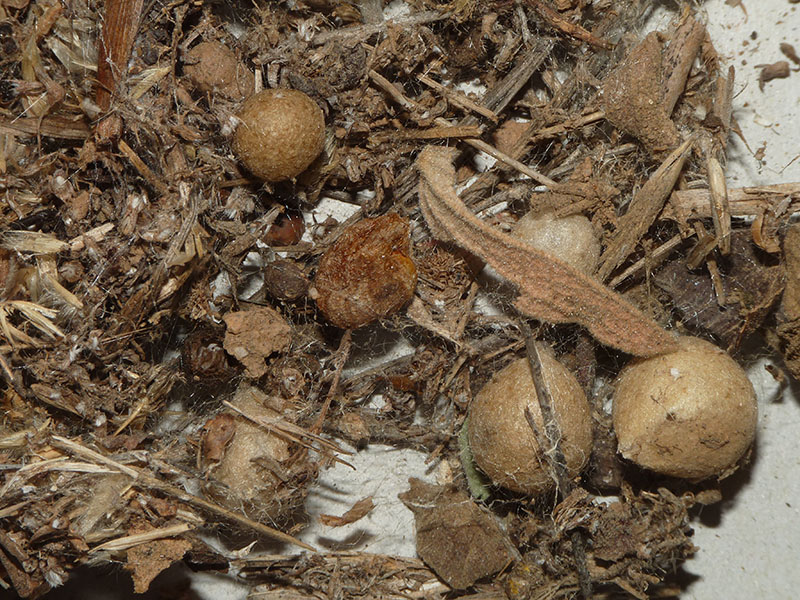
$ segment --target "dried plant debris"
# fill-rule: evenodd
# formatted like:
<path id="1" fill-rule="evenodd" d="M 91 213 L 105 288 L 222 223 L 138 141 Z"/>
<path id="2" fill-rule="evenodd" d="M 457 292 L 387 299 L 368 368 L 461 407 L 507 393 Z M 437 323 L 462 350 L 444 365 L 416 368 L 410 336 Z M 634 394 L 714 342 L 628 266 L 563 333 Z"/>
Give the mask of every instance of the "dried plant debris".
<path id="1" fill-rule="evenodd" d="M 653 492 L 636 493 L 624 485 L 619 501 L 608 504 L 593 502 L 584 490 L 577 490 L 555 507 L 552 522 L 543 521 L 532 515 L 516 523 L 512 535 L 523 553 L 522 557 L 505 576 L 505 591 L 511 600 L 520 600 L 533 597 L 573 597 L 578 589 L 578 574 L 571 550 L 572 541 L 568 533 L 578 527 L 587 533 L 591 542 L 587 551 L 588 570 L 598 597 L 604 597 L 615 589 L 626 597 L 647 598 L 646 590 L 660 580 L 659 574 L 669 569 L 673 561 L 682 560 L 692 555 L 696 549 L 690 542 L 691 533 L 687 509 L 695 502 L 693 497 L 679 498 L 663 487 Z M 652 545 L 655 539 L 660 540 L 658 548 Z"/>
<path id="2" fill-rule="evenodd" d="M 420 556 L 447 584 L 456 589 L 464 589 L 474 584 L 477 580 L 500 571 L 512 561 L 514 556 L 510 550 L 510 545 L 496 520 L 473 503 L 463 491 L 427 484 L 419 480 L 410 479 L 410 490 L 400 495 L 402 501 L 415 515 L 417 550 Z"/>
<path id="3" fill-rule="evenodd" d="M 132 569 L 132 574 L 135 593 L 145 593 L 156 576 L 175 562 L 179 560 L 191 549 L 192 545 L 188 540 L 177 538 L 162 539 L 139 543 L 127 550 L 126 561 L 128 568 Z"/>
<path id="4" fill-rule="evenodd" d="M 601 342 L 633 354 L 646 356 L 668 351 L 673 343 L 668 334 L 622 299 L 596 281 L 582 274 L 565 263 L 498 231 L 493 230 L 468 212 L 455 193 L 454 186 L 455 173 L 451 160 L 451 153 L 445 149 L 426 147 L 417 160 L 421 175 L 420 202 L 423 214 L 436 237 L 447 241 L 452 240 L 465 249 L 483 258 L 502 275 L 518 286 L 521 293 L 516 305 L 522 313 L 555 323 L 576 322 L 586 326 Z"/>
<path id="5" fill-rule="evenodd" d="M 329 527 L 338 527 L 356 522 L 367 515 L 375 507 L 372 497 L 368 496 L 356 502 L 350 509 L 340 516 L 321 514 L 319 517 L 320 522 Z"/>
<path id="6" fill-rule="evenodd" d="M 789 78 L 790 73 L 790 69 L 788 61 L 778 61 L 774 63 L 765 65 L 759 65 L 760 70 L 761 69 L 758 80 L 759 84 L 759 88 L 763 91 L 766 83 L 775 79 Z"/>
<path id="7" fill-rule="evenodd" d="M 796 51 L 793 45 L 786 42 L 782 42 L 779 46 L 780 51 L 796 65 L 800 65 L 800 56 L 798 56 Z"/>
<path id="8" fill-rule="evenodd" d="M 800 321 L 796 213 L 800 207 L 800 183 L 728 188 L 724 154 L 733 129 L 734 70 L 722 64 L 702 23 L 688 6 L 664 30 L 639 38 L 653 1 L 623 0 L 607 11 L 579 2 L 408 2 L 401 13 L 389 1 L 152 4 L 119 0 L 98 3 L 8 0 L 0 5 L 0 514 L 0 585 L 25 598 L 39 598 L 81 566 L 113 562 L 130 571 L 137 592 L 180 559 L 208 570 L 234 570 L 261 584 L 252 597 L 553 598 L 621 592 L 641 599 L 691 554 L 688 511 L 699 493 L 693 483 L 669 482 L 670 492 L 619 459 L 604 395 L 629 354 L 651 357 L 674 349 L 675 333 L 703 335 L 733 352 L 761 333 L 783 355 L 790 374 L 800 378 Z M 497 372 L 521 357 L 534 338 L 556 349 L 557 357 L 588 391 L 595 434 L 589 466 L 544 500 L 474 483 L 485 476 L 473 464 L 472 489 L 459 468 L 459 435 L 474 399 Z M 323 554 L 295 537 L 307 522 L 337 527 L 366 517 L 374 503 L 360 494 L 342 515 L 303 515 L 305 498 L 329 464 L 348 462 L 340 439 L 362 449 L 375 442 L 426 452 L 446 484 L 415 483 L 403 497 L 417 518 L 419 560 L 356 552 Z M 240 146 L 245 100 L 258 97 L 302 98 L 314 144 L 294 168 L 268 173 Z M 591 250 L 575 269 L 558 249 L 520 234 L 531 223 L 580 223 Z M 220 553 L 205 542 L 216 531 L 273 544 L 272 554 Z M 415 345 L 407 356 L 384 360 L 381 340 L 403 339 Z M 272 110 L 279 149 L 290 153 L 285 107 Z M 792 72 L 786 61 L 763 69 L 760 84 Z M 595 491 L 619 497 L 608 506 L 594 500 Z M 790 44 L 780 45 L 787 61 L 797 61 Z M 328 209 L 348 204 L 347 219 Z"/>
<path id="9" fill-rule="evenodd" d="M 780 263 L 754 248 L 748 231 L 734 231 L 731 240 L 731 252 L 725 259 L 718 262 L 723 292 L 722 302 L 716 294 L 711 273 L 703 267 L 692 270 L 684 263 L 677 261 L 670 262 L 656 272 L 654 276 L 654 283 L 667 293 L 676 316 L 689 330 L 711 335 L 730 351 L 735 351 L 755 332 L 761 328 L 784 289 L 784 269 Z"/>
<path id="10" fill-rule="evenodd" d="M 247 377 L 258 378 L 264 375 L 267 371 L 265 360 L 274 353 L 287 350 L 291 343 L 291 328 L 277 311 L 269 307 L 254 307 L 250 310 L 230 312 L 224 317 L 227 328 L 223 346 L 224 350 L 245 366 Z"/>
<path id="11" fill-rule="evenodd" d="M 777 333 L 780 340 L 780 349 L 783 355 L 785 363 L 790 372 L 796 379 L 800 379 L 800 225 L 794 224 L 785 235 L 783 247 L 785 256 L 786 276 L 786 286 L 778 314 L 778 320 Z"/>
<path id="12" fill-rule="evenodd" d="M 660 152 L 674 148 L 680 141 L 679 133 L 665 106 L 662 64 L 663 47 L 658 34 L 654 32 L 648 35 L 605 80 L 603 88 L 603 105 L 607 119 L 617 127 L 638 139 L 653 151 Z"/>

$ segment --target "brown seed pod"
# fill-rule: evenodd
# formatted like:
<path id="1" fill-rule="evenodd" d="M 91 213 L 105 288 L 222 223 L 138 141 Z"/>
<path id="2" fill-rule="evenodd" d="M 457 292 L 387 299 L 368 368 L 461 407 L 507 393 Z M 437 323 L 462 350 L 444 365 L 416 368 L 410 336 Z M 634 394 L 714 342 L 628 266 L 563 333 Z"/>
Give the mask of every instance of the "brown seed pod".
<path id="1" fill-rule="evenodd" d="M 303 172 L 322 152 L 325 140 L 325 124 L 323 112 L 313 99 L 300 91 L 287 89 L 266 89 L 248 98 L 243 104 L 237 115 L 239 122 L 234 135 L 233 148 L 237 156 L 254 175 L 270 182 L 275 182 L 293 178 Z"/>
<path id="2" fill-rule="evenodd" d="M 391 213 L 380 217 L 364 219 L 347 228 L 338 239 L 325 253 L 321 259 L 314 284 L 318 306 L 330 322 L 341 328 L 356 328 L 394 313 L 401 308 L 412 298 L 416 285 L 416 268 L 410 257 L 409 221 L 396 214 Z"/>
<path id="3" fill-rule="evenodd" d="M 552 489 L 555 484 L 542 451 L 525 417 L 525 408 L 528 407 L 538 427 L 543 431 L 543 420 L 527 357 L 513 362 L 495 374 L 474 398 L 469 411 L 469 444 L 476 463 L 495 483 L 514 491 L 531 495 L 537 495 Z M 590 408 L 585 395 L 573 374 L 548 352 L 541 352 L 543 375 L 551 395 L 553 408 L 561 433 L 560 446 L 565 457 L 568 475 L 576 476 L 586 464 L 592 449 L 592 432 Z"/>
<path id="4" fill-rule="evenodd" d="M 708 342 L 697 338 L 686 337 L 679 339 L 679 351 L 635 361 L 621 372 L 616 383 L 613 411 L 613 421 L 621 455 L 637 464 L 662 474 L 691 479 L 700 479 L 725 473 L 735 465 L 752 443 L 757 426 L 757 406 L 755 392 L 743 369 L 722 350 Z"/>

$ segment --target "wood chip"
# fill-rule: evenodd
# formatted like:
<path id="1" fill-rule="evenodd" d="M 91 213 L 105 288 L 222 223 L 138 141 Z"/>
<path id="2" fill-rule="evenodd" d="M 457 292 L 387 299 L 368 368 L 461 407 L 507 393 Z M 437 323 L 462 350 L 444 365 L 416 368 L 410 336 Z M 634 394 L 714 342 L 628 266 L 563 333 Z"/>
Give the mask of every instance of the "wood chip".
<path id="1" fill-rule="evenodd" d="M 144 0 L 109 0 L 105 6 L 105 17 L 102 34 L 98 41 L 98 71 L 97 75 L 98 83 L 96 90 L 96 104 L 104 111 L 110 107 L 112 94 L 116 89 L 120 79 L 124 80 L 128 70 L 128 62 L 136 35 L 139 27 Z"/>
<path id="2" fill-rule="evenodd" d="M 728 199 L 731 216 L 738 217 L 754 217 L 762 213 L 765 207 L 778 205 L 787 197 L 791 198 L 791 202 L 788 208 L 790 214 L 800 209 L 800 182 L 792 182 L 755 187 L 737 188 L 728 189 Z M 672 193 L 668 202 L 669 212 L 665 211 L 665 217 L 672 218 L 680 222 L 685 222 L 692 218 L 711 218 L 711 191 L 704 188 L 696 190 L 678 190 Z"/>
<path id="3" fill-rule="evenodd" d="M 616 234 L 601 257 L 602 264 L 598 272 L 599 279 L 604 280 L 632 253 L 641 238 L 647 231 L 661 211 L 667 198 L 672 190 L 694 143 L 694 139 L 690 138 L 669 155 L 666 159 L 639 191 L 631 202 L 627 212 L 620 218 Z"/>

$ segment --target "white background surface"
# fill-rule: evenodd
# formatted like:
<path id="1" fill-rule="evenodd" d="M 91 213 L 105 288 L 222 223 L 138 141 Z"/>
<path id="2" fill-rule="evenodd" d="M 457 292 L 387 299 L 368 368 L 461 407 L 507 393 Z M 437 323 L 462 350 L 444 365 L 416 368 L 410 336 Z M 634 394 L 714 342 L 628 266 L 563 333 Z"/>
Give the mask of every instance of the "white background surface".
<path id="1" fill-rule="evenodd" d="M 772 598 L 787 599 L 800 597 L 800 395 L 797 387 L 782 394 L 771 376 L 759 364 L 750 369 L 751 378 L 758 393 L 760 416 L 757 441 L 752 465 L 723 483 L 724 500 L 721 506 L 707 507 L 696 527 L 695 544 L 701 548 L 698 554 L 684 565 L 684 571 L 697 577 L 681 597 L 692 600 Z M 730 141 L 727 177 L 730 187 L 800 181 L 800 159 L 792 162 L 800 153 L 800 73 L 793 63 L 790 78 L 768 81 L 763 92 L 759 90 L 757 65 L 786 60 L 778 48 L 781 42 L 791 43 L 800 53 L 800 4 L 791 4 L 786 0 L 743 1 L 744 8 L 726 6 L 722 0 L 713 0 L 704 5 L 707 27 L 720 55 L 736 69 L 734 114 L 752 151 L 767 143 L 763 163 L 756 161 L 734 135 Z"/>
<path id="2" fill-rule="evenodd" d="M 798 597 L 800 586 L 800 395 L 782 393 L 761 362 L 750 369 L 759 397 L 760 421 L 753 463 L 722 484 L 725 497 L 723 504 L 706 508 L 696 524 L 695 543 L 702 549 L 683 567 L 684 578 L 689 582 L 682 598 L 696 600 L 772 598 L 787 599 Z M 785 59 L 777 47 L 782 42 L 793 43 L 800 53 L 800 9 L 786 0 L 743 0 L 744 8 L 727 6 L 722 0 L 712 0 L 701 7 L 718 52 L 736 68 L 734 114 L 753 151 L 767 143 L 762 164 L 755 160 L 737 138 L 731 141 L 727 176 L 730 187 L 800 180 L 800 160 L 790 163 L 800 151 L 800 73 L 795 72 L 787 79 L 769 81 L 763 93 L 758 89 L 758 65 Z M 302 534 L 303 539 L 321 548 L 354 548 L 374 552 L 414 555 L 413 519 L 410 512 L 397 500 L 397 493 L 406 489 L 408 476 L 432 477 L 422 454 L 376 447 L 351 457 L 357 472 L 340 465 L 328 471 L 308 501 L 310 514 L 343 514 L 356 500 L 372 494 L 377 507 L 369 516 L 354 524 L 336 529 L 314 526 Z M 100 582 L 95 573 L 70 584 L 57 595 L 65 598 L 98 599 L 129 597 L 128 575 L 119 572 Z M 195 598 L 221 600 L 245 598 L 247 591 L 218 576 L 197 575 L 191 587 Z"/>

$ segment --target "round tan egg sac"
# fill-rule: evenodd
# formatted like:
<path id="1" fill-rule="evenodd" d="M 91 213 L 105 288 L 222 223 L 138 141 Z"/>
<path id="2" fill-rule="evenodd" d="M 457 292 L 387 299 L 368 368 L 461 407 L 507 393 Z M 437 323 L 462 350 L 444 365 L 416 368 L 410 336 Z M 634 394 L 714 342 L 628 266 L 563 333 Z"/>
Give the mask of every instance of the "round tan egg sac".
<path id="1" fill-rule="evenodd" d="M 245 101 L 237 115 L 239 122 L 234 135 L 233 148 L 237 156 L 254 175 L 271 183 L 293 178 L 305 171 L 323 150 L 325 139 L 325 124 L 323 111 L 309 96 L 297 90 L 281 89 L 268 89 L 252 96 Z"/>
<path id="2" fill-rule="evenodd" d="M 680 350 L 669 354 L 636 361 L 622 371 L 617 380 L 613 409 L 613 422 L 619 445 L 619 452 L 626 458 L 644 467 L 666 475 L 691 479 L 700 479 L 721 474 L 733 467 L 753 442 L 757 423 L 757 406 L 755 392 L 743 369 L 723 351 L 711 343 L 695 338 L 686 337 L 679 340 Z"/>
<path id="3" fill-rule="evenodd" d="M 291 507 L 283 503 L 282 496 L 287 496 L 282 480 L 275 473 L 276 468 L 280 469 L 282 462 L 290 458 L 289 444 L 282 438 L 238 414 L 235 418 L 235 433 L 227 445 L 221 460 L 211 471 L 212 478 L 226 487 L 210 486 L 206 489 L 215 500 L 235 510 L 241 510 L 260 517 L 278 518 Z M 270 421 L 280 416 L 279 407 L 280 400 L 268 396 L 256 388 L 244 386 L 237 391 L 231 404 L 249 416 Z"/>
<path id="4" fill-rule="evenodd" d="M 540 448 L 525 417 L 525 406 L 529 407 L 536 423 L 543 431 L 543 421 L 527 357 L 513 362 L 494 375 L 473 400 L 469 414 L 469 443 L 477 465 L 497 484 L 517 492 L 536 495 L 553 488 L 555 484 Z M 564 454 L 569 475 L 576 476 L 587 463 L 592 447 L 592 435 L 590 409 L 585 395 L 573 374 L 549 353 L 541 352 L 541 358 L 544 378 L 551 393 L 554 410 L 561 432 L 560 447 Z"/>
<path id="5" fill-rule="evenodd" d="M 541 215 L 530 212 L 519 219 L 513 229 L 513 235 L 522 241 L 569 265 L 587 275 L 593 275 L 597 269 L 601 252 L 601 245 L 597 233 L 588 218 L 579 214 L 558 218 L 549 213 Z"/>
<path id="6" fill-rule="evenodd" d="M 232 50 L 220 42 L 201 42 L 188 51 L 185 58 L 184 72 L 196 89 L 203 92 L 217 92 L 234 99 L 242 99 L 254 89 L 254 75 L 246 66 L 239 61 Z"/>

